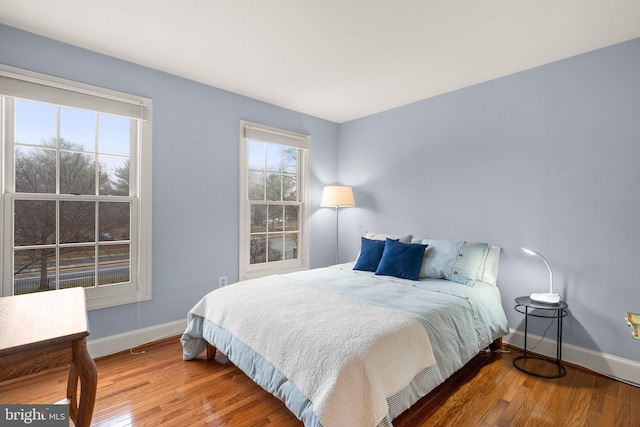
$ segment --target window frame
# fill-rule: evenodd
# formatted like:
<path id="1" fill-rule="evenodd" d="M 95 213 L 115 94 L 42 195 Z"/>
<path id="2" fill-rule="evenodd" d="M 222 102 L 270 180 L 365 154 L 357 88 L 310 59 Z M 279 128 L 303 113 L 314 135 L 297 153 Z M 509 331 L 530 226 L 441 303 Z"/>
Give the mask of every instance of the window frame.
<path id="1" fill-rule="evenodd" d="M 309 269 L 310 262 L 309 245 L 309 199 L 309 158 L 311 141 L 309 135 L 280 129 L 247 121 L 241 119 L 239 134 L 240 143 L 239 170 L 239 280 L 246 280 L 273 274 L 280 274 Z M 292 147 L 299 149 L 298 168 L 297 172 L 298 180 L 297 184 L 298 200 L 300 208 L 299 217 L 298 258 L 290 260 L 274 261 L 256 264 L 250 264 L 251 208 L 252 203 L 249 199 L 248 189 L 249 177 L 248 140 L 252 140 Z M 287 206 L 288 202 L 284 201 L 280 203 Z"/>
<path id="2" fill-rule="evenodd" d="M 152 100 L 147 98 L 33 72 L 0 64 L 0 190 L 1 194 L 0 223 L 0 261 L 3 268 L 0 296 L 13 295 L 14 250 L 13 209 L 14 200 L 28 198 L 27 193 L 16 193 L 14 183 L 14 144 L 13 107 L 15 98 L 20 98 L 101 113 L 120 115 L 135 120 L 137 125 L 131 132 L 138 136 L 134 141 L 136 146 L 130 149 L 130 183 L 129 196 L 93 196 L 54 194 L 37 194 L 38 198 L 62 201 L 67 200 L 116 201 L 113 197 L 120 201 L 129 200 L 131 205 L 130 264 L 130 281 L 122 284 L 85 288 L 88 310 L 99 309 L 151 299 L 152 293 L 151 267 L 152 235 L 152 119 Z"/>

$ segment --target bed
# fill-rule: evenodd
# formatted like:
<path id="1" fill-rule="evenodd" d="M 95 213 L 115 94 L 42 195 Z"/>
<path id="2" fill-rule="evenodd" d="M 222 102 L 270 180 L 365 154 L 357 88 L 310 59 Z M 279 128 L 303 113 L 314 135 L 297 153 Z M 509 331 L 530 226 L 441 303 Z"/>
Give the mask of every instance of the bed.
<path id="1" fill-rule="evenodd" d="M 240 282 L 213 291 L 201 299 L 189 312 L 187 327 L 181 339 L 184 360 L 194 359 L 208 347 L 219 351 L 263 388 L 284 402 L 288 409 L 308 427 L 357 426 L 392 426 L 392 420 L 442 383 L 479 353 L 508 333 L 508 326 L 496 283 L 500 248 L 485 243 L 422 239 L 413 239 L 411 235 L 395 236 L 367 233 L 362 239 L 360 252 L 355 262 Z"/>

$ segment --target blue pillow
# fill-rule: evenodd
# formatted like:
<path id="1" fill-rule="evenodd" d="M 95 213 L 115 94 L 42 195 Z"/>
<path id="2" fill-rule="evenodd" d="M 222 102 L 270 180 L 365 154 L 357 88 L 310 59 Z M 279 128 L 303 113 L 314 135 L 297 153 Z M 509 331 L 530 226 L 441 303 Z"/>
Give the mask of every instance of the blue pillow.
<path id="1" fill-rule="evenodd" d="M 422 261 L 426 249 L 428 245 L 418 244 L 408 244 L 387 239 L 385 243 L 384 250 L 381 259 L 375 272 L 376 275 L 387 275 L 412 280 L 418 280 Z"/>
<path id="2" fill-rule="evenodd" d="M 381 259 L 386 242 L 383 240 L 373 240 L 362 237 L 360 254 L 353 269 L 356 270 L 375 272 Z"/>

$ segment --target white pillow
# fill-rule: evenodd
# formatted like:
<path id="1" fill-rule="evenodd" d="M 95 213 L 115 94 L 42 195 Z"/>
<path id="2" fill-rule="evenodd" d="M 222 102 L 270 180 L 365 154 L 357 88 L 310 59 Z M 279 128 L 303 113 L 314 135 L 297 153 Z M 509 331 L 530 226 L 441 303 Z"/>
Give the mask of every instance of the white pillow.
<path id="1" fill-rule="evenodd" d="M 498 246 L 489 246 L 489 249 L 486 260 L 484 264 L 484 270 L 482 274 L 481 282 L 487 283 L 493 286 L 497 286 L 497 278 L 499 266 L 499 259 L 501 248 Z"/>
<path id="2" fill-rule="evenodd" d="M 472 286 L 477 282 L 484 282 L 496 287 L 500 249 L 500 246 L 491 246 L 485 243 L 427 239 L 422 239 L 421 243 L 427 245 L 420 272 L 420 278 L 444 278 L 459 283 Z"/>
<path id="3" fill-rule="evenodd" d="M 379 233 L 370 232 L 366 232 L 364 237 L 371 240 L 385 240 L 388 238 L 393 240 L 397 240 L 403 243 L 411 243 L 413 235 L 410 234 L 402 235 L 394 235 Z"/>
<path id="4" fill-rule="evenodd" d="M 428 245 L 424 255 L 420 273 L 420 278 L 445 278 L 453 269 L 454 264 L 464 242 L 460 241 L 426 239 L 422 239 L 420 243 Z"/>
<path id="5" fill-rule="evenodd" d="M 486 259 L 489 251 L 489 245 L 485 243 L 473 242 L 464 242 L 462 245 L 454 263 L 452 270 L 445 275 L 446 279 L 459 283 L 472 286 L 477 282 L 482 281 Z"/>

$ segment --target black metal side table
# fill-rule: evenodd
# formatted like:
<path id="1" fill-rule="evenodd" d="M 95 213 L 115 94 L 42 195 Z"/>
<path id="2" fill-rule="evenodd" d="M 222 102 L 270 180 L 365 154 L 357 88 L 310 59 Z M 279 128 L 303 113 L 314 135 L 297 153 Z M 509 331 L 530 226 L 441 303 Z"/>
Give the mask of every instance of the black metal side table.
<path id="1" fill-rule="evenodd" d="M 567 316 L 568 303 L 561 301 L 557 304 L 546 304 L 533 301 L 527 296 L 515 298 L 516 305 L 515 310 L 525 315 L 524 346 L 524 354 L 514 359 L 513 364 L 516 368 L 523 372 L 533 375 L 546 378 L 556 378 L 564 376 L 567 372 L 561 362 L 562 358 L 562 326 L 563 318 Z M 528 320 L 529 316 L 541 318 L 556 319 L 557 323 L 557 333 L 556 356 L 555 361 L 549 358 L 528 353 L 527 346 Z M 554 364 L 557 368 L 557 374 L 547 375 L 532 371 L 518 365 L 518 360 L 537 359 Z"/>

